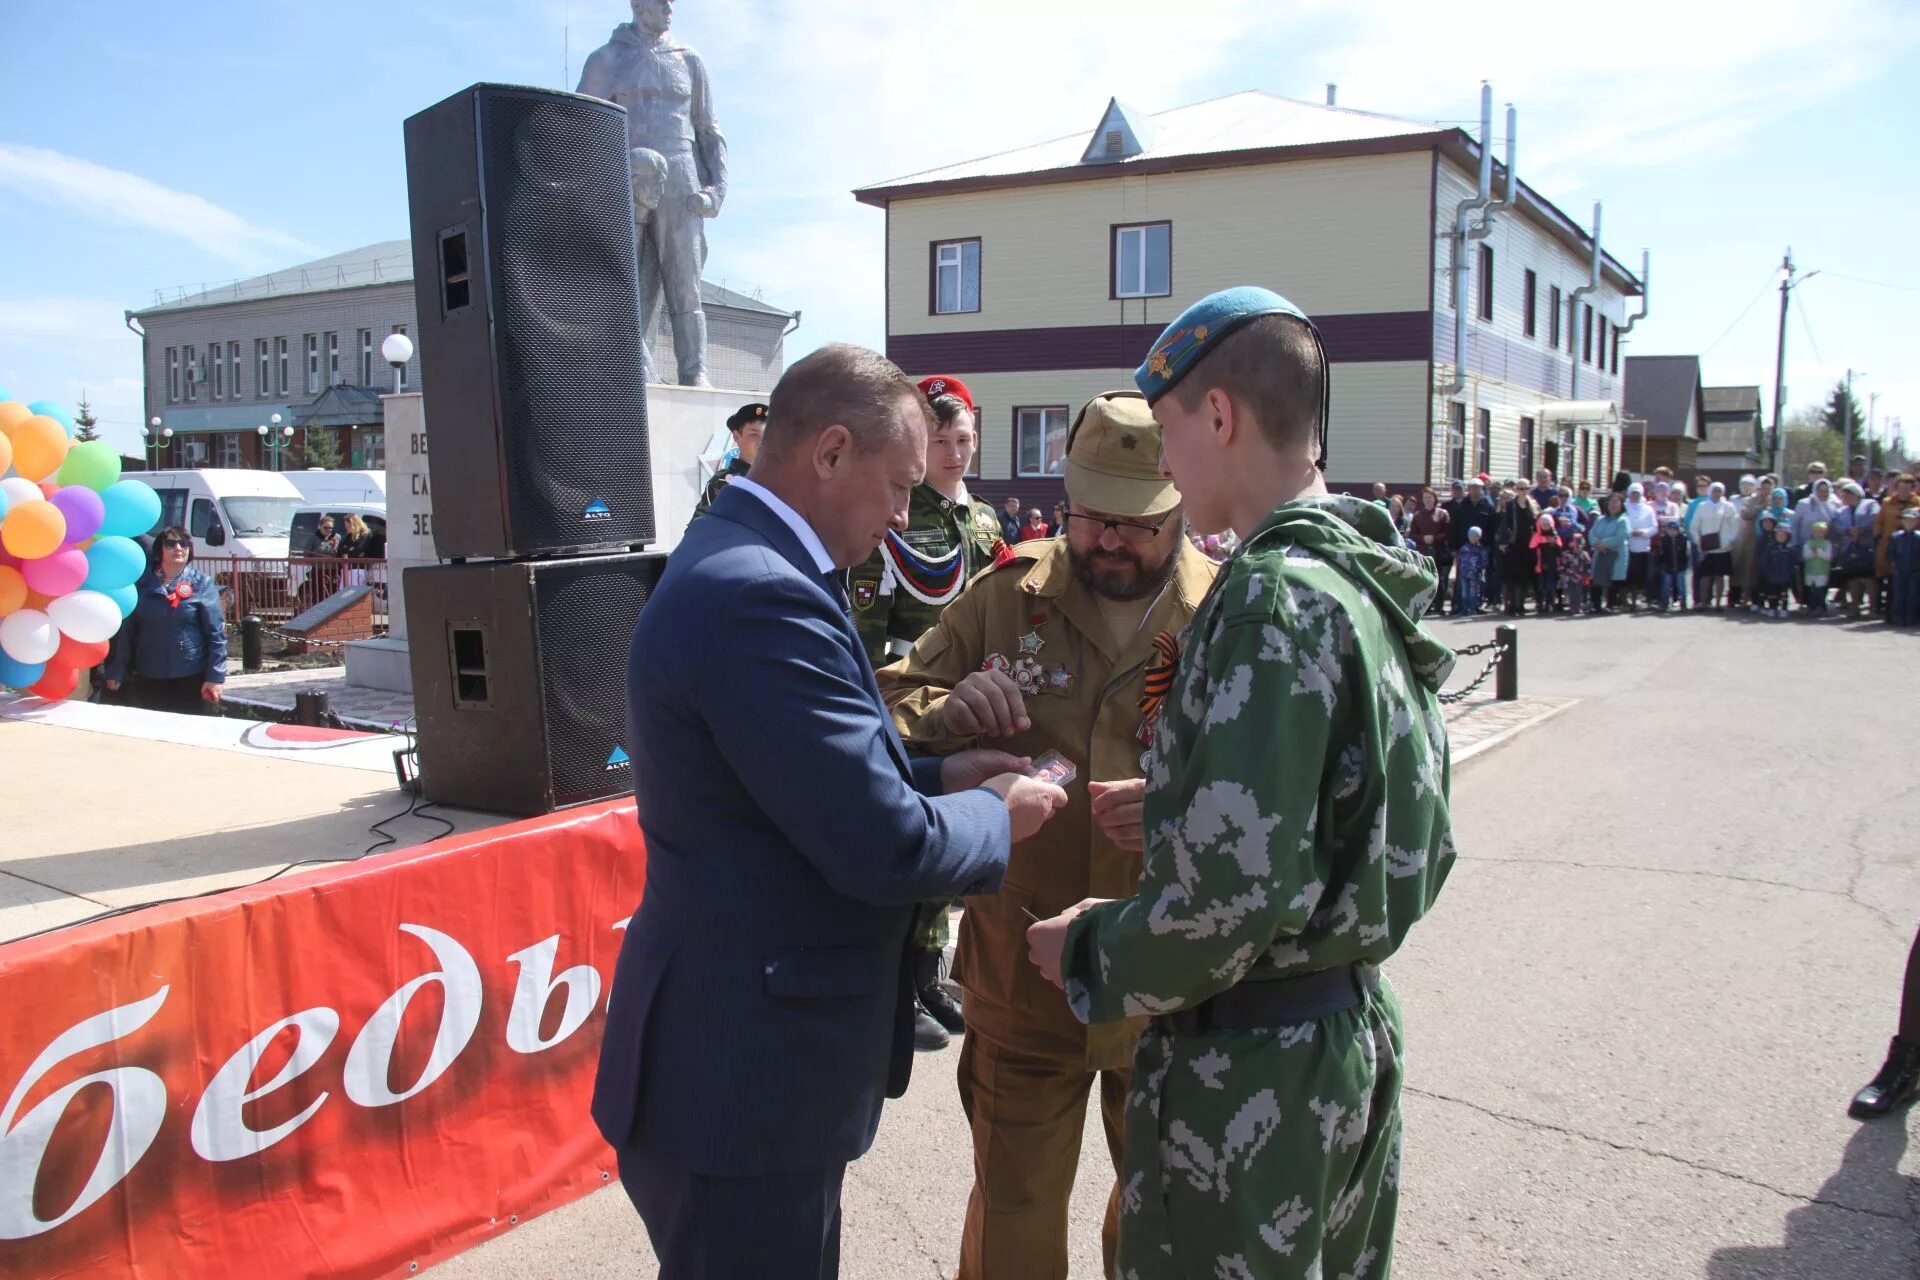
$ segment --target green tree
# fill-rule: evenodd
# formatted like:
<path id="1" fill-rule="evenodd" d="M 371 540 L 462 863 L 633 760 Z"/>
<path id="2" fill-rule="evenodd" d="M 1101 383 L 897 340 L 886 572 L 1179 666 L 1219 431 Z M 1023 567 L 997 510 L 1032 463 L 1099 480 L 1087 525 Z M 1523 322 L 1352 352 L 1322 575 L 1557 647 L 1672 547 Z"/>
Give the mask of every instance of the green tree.
<path id="1" fill-rule="evenodd" d="M 1790 412 L 1782 425 L 1782 452 L 1780 461 L 1781 475 L 1796 482 L 1804 475 L 1807 464 L 1816 461 L 1826 463 L 1830 475 L 1844 475 L 1845 442 L 1840 433 L 1829 426 L 1823 410 L 1808 406 Z"/>
<path id="2" fill-rule="evenodd" d="M 342 458 L 334 428 L 313 428 L 309 427 L 304 432 L 304 466 L 311 468 L 338 469 L 342 466 Z"/>
<path id="3" fill-rule="evenodd" d="M 76 416 L 75 423 L 77 431 L 76 442 L 88 442 L 100 439 L 96 428 L 98 419 L 93 415 L 88 401 L 83 393 L 78 405 L 79 412 Z"/>
<path id="4" fill-rule="evenodd" d="M 1850 437 L 1857 443 L 1865 439 L 1864 418 L 1856 396 L 1850 396 L 1845 379 L 1836 383 L 1820 416 L 1825 427 L 1843 439 Z M 1847 422 L 1851 418 L 1851 433 L 1847 427 Z"/>

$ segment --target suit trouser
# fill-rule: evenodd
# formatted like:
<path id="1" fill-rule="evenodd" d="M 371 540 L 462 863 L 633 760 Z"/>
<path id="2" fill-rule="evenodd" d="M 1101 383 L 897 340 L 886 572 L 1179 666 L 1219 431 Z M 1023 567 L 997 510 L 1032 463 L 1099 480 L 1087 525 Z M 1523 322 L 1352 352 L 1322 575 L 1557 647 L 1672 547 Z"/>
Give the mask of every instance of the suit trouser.
<path id="1" fill-rule="evenodd" d="M 1118 1183 L 1130 1069 L 1092 1072 L 1082 1064 L 1020 1054 L 996 1045 L 971 1030 L 963 1043 L 958 1072 L 959 1095 L 973 1135 L 974 1181 L 967 1208 L 957 1280 L 1066 1280 L 1068 1273 L 1067 1231 L 1069 1201 L 1078 1167 L 1088 1093 L 1098 1074 L 1104 1130 L 1117 1179 L 1108 1198 L 1102 1230 L 1103 1274 L 1112 1276 L 1118 1240 Z"/>
<path id="2" fill-rule="evenodd" d="M 659 1280 L 835 1280 L 839 1273 L 841 1188 L 846 1165 L 836 1164 L 813 1170 L 742 1177 L 705 1175 L 631 1150 L 618 1152 L 622 1183 L 642 1217 L 659 1263 Z"/>

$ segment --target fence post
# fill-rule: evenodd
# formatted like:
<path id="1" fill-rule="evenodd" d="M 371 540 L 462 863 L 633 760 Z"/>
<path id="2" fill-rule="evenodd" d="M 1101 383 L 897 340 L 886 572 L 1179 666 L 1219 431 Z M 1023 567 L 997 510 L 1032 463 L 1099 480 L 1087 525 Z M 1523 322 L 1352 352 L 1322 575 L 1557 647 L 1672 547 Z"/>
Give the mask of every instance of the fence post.
<path id="1" fill-rule="evenodd" d="M 1496 642 L 1500 647 L 1496 675 L 1496 687 L 1497 699 L 1501 701 L 1513 701 L 1518 699 L 1519 666 L 1518 657 L 1518 629 L 1511 625 L 1504 624 L 1497 627 L 1495 632 Z"/>
<path id="2" fill-rule="evenodd" d="M 250 672 L 259 671 L 263 665 L 263 620 L 257 615 L 247 615 L 241 623 L 242 659 L 243 670 Z"/>
<path id="3" fill-rule="evenodd" d="M 323 691 L 304 691 L 296 694 L 295 707 L 295 723 L 305 726 L 323 726 L 327 723 L 330 712 L 328 694 Z"/>

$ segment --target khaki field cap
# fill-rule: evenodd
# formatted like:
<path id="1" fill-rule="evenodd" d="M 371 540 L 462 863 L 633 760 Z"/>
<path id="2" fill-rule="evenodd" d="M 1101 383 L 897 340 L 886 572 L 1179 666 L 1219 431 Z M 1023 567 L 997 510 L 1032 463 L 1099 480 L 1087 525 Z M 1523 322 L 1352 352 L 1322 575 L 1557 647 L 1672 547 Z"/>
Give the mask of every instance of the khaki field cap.
<path id="1" fill-rule="evenodd" d="M 1162 432 L 1142 394 L 1124 390 L 1104 393 L 1085 404 L 1069 435 L 1065 482 L 1070 500 L 1089 510 L 1120 516 L 1151 516 L 1170 510 L 1181 502 L 1173 482 L 1161 475 Z"/>

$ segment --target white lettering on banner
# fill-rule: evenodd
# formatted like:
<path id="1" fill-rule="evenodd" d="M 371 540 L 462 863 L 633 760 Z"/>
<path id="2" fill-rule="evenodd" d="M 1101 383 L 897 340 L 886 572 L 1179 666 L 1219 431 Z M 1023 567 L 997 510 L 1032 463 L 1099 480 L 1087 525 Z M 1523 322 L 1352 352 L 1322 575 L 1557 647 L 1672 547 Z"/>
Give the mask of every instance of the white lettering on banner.
<path id="1" fill-rule="evenodd" d="M 166 999 L 171 986 L 164 986 L 146 999 L 93 1016 L 62 1032 L 29 1066 L 0 1115 L 0 1239 L 25 1239 L 56 1228 L 89 1207 L 122 1180 L 152 1144 L 168 1111 L 165 1084 L 157 1074 L 144 1068 L 123 1066 L 79 1078 L 48 1096 L 16 1123 L 15 1114 L 26 1095 L 50 1069 L 63 1060 L 131 1034 L 150 1021 Z M 33 1203 L 39 1170 L 58 1125 L 73 1097 L 90 1084 L 105 1083 L 113 1093 L 111 1120 L 98 1162 L 75 1201 L 60 1215 L 47 1221 L 37 1217 Z"/>
<path id="2" fill-rule="evenodd" d="M 593 1011 L 600 988 L 600 975 L 591 965 L 581 964 L 568 969 L 555 977 L 552 970 L 561 935 L 556 934 L 507 958 L 520 967 L 506 1032 L 507 1045 L 517 1053 L 530 1054 L 554 1047 L 580 1028 Z M 557 1028 L 552 1036 L 543 1040 L 539 1030 L 550 998 L 556 986 L 566 987 L 565 1005 Z"/>
<path id="3" fill-rule="evenodd" d="M 341 1018 L 332 1008 L 316 1007 L 289 1016 L 262 1031 L 231 1057 L 211 1079 L 194 1113 L 189 1133 L 194 1151 L 212 1163 L 253 1156 L 282 1140 L 310 1120 L 331 1095 L 323 1091 L 295 1117 L 269 1130 L 254 1130 L 244 1122 L 243 1107 L 283 1087 L 317 1063 L 338 1033 Z M 288 1026 L 297 1028 L 300 1035 L 288 1060 L 272 1080 L 250 1092 L 247 1085 L 270 1043 Z"/>
<path id="4" fill-rule="evenodd" d="M 345 1064 L 343 1086 L 350 1100 L 364 1107 L 391 1105 L 416 1095 L 444 1073 L 472 1037 L 480 1017 L 483 995 L 479 971 L 467 950 L 449 936 L 429 927 L 402 923 L 399 929 L 423 940 L 433 951 L 442 969 L 424 974 L 403 985 L 376 1010 L 354 1041 Z M 392 1055 L 406 1009 L 416 991 L 429 982 L 440 982 L 445 997 L 440 1023 L 426 1064 L 419 1079 L 403 1092 L 393 1092 L 387 1082 Z"/>

